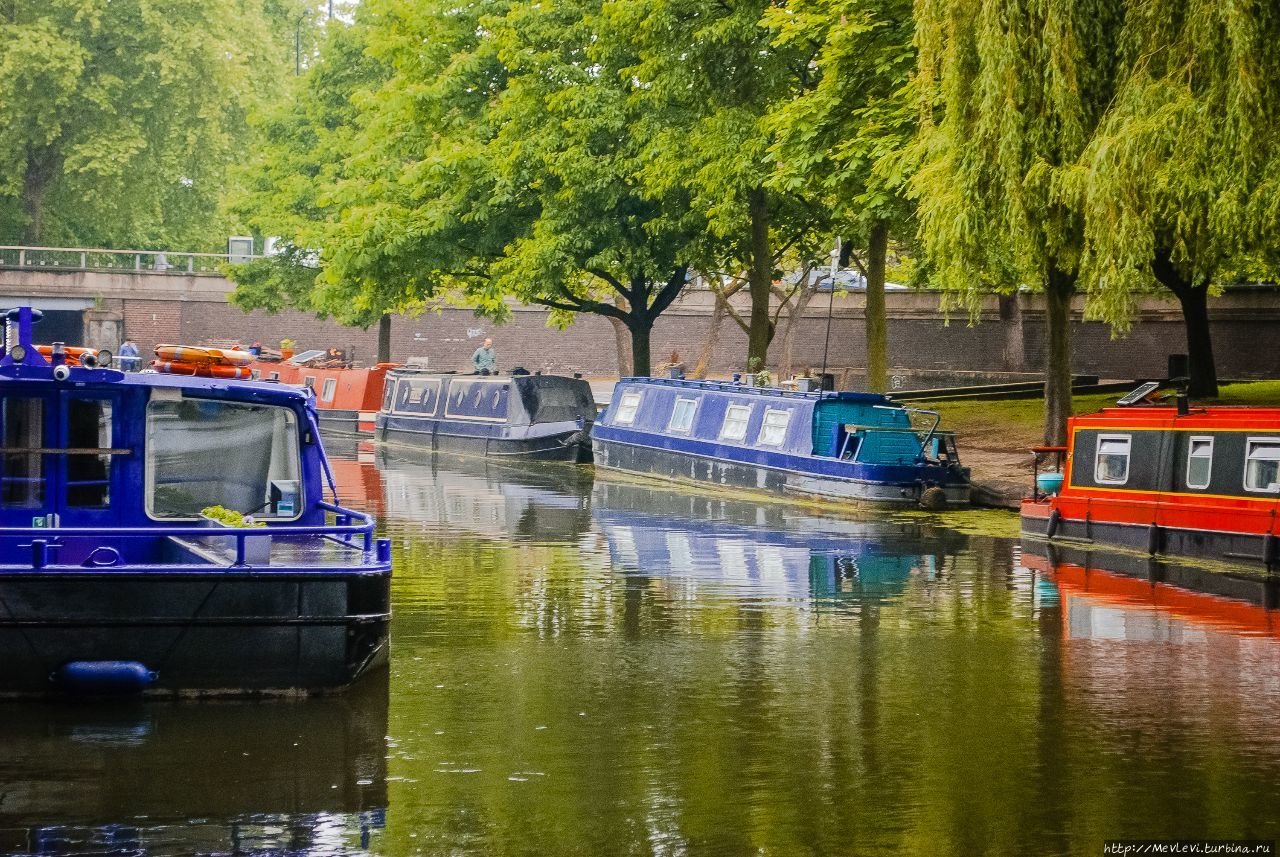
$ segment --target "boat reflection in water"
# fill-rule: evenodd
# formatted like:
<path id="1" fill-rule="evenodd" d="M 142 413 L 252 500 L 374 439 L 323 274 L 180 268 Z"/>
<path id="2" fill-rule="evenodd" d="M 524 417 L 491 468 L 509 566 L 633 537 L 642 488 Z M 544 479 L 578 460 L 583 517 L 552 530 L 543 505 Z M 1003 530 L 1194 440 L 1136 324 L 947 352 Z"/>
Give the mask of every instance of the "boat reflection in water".
<path id="1" fill-rule="evenodd" d="M 429 529 L 447 528 L 452 532 L 463 531 L 486 538 L 544 541 L 568 541 L 588 528 L 590 521 L 589 503 L 591 479 L 590 470 L 562 463 L 523 461 L 513 464 L 486 458 L 425 451 L 413 453 L 397 447 L 393 452 L 379 446 L 376 457 L 390 516 Z"/>
<path id="2" fill-rule="evenodd" d="M 159 703 L 83 706 L 15 704 L 4 709 L 6 740 L 0 748 L 0 854 L 176 854 L 213 853 L 349 854 L 372 848 L 385 825 L 387 797 L 385 736 L 388 730 L 388 684 L 385 670 L 340 696 L 271 702 Z"/>
<path id="3" fill-rule="evenodd" d="M 1263 770 L 1280 764 L 1280 743 L 1274 739 L 1275 691 L 1280 685 L 1280 613 L 1277 608 L 1277 580 L 1273 577 L 1203 570 L 1132 555 L 1088 551 L 1037 544 L 1034 553 L 1024 547 L 1023 566 L 1045 573 L 1045 580 L 1055 583 L 1061 602 L 1063 691 L 1097 722 L 1121 730 L 1150 730 L 1149 740 L 1157 744 L 1177 738 L 1178 748 L 1169 750 L 1188 771 L 1207 764 L 1201 753 L 1225 734 L 1250 749 L 1224 764 L 1235 771 Z M 1177 794 L 1168 795 L 1170 805 L 1180 804 Z M 1168 789 L 1190 788 L 1184 783 L 1173 783 Z"/>
<path id="4" fill-rule="evenodd" d="M 381 472 L 377 469 L 375 447 L 373 441 L 339 433 L 324 433 L 324 445 L 340 499 L 355 509 L 379 516 L 385 512 L 384 493 Z"/>
<path id="5" fill-rule="evenodd" d="M 593 489 L 592 514 L 607 539 L 614 567 L 630 574 L 684 578 L 687 586 L 707 585 L 745 587 L 765 597 L 859 602 L 897 596 L 913 576 L 930 580 L 945 572 L 946 561 L 966 546 L 964 535 L 907 519 L 855 519 L 818 516 L 784 504 L 772 505 L 600 480 Z"/>
<path id="6" fill-rule="evenodd" d="M 1178 642 L 1184 640 L 1202 642 L 1210 635 L 1280 638 L 1280 579 L 1270 575 L 1208 570 L 1133 554 L 1088 551 L 1037 542 L 1023 547 L 1022 564 L 1029 569 L 1051 574 L 1063 603 L 1064 634 L 1067 639 Z"/>

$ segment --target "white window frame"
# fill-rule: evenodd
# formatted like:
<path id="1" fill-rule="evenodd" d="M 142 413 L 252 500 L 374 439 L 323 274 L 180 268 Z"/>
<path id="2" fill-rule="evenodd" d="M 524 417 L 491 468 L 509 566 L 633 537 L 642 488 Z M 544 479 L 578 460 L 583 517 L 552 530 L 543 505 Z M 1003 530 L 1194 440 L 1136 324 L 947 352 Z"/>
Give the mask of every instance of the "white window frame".
<path id="1" fill-rule="evenodd" d="M 629 391 L 622 394 L 619 400 L 617 410 L 613 415 L 611 423 L 615 425 L 633 425 L 642 399 L 642 393 L 637 391 Z"/>
<path id="2" fill-rule="evenodd" d="M 1212 478 L 1213 464 L 1214 436 L 1191 436 L 1188 440 L 1188 446 L 1187 467 L 1185 477 L 1186 484 L 1189 489 L 1201 490 L 1209 487 Z M 1209 468 L 1202 484 L 1191 482 L 1191 467 L 1194 459 L 1208 457 Z M 1208 454 L 1199 456 L 1193 455 L 1195 444 L 1204 442 L 1208 444 Z"/>
<path id="3" fill-rule="evenodd" d="M 326 378 L 322 386 L 322 391 L 319 400 L 323 402 L 333 402 L 336 394 L 337 378 Z"/>
<path id="4" fill-rule="evenodd" d="M 757 445 L 780 447 L 784 444 L 791 419 L 793 410 L 784 408 L 778 409 L 766 407 L 764 413 L 760 429 L 757 438 Z M 766 440 L 766 432 L 772 428 L 780 430 L 780 436 L 775 440 Z M 770 425 L 770 417 L 775 414 L 782 414 L 784 418 L 780 426 Z"/>
<path id="5" fill-rule="evenodd" d="M 745 441 L 747 431 L 752 411 L 752 406 L 748 404 L 738 404 L 732 403 L 727 406 L 719 435 L 721 439 L 740 442 Z M 730 417 L 736 412 L 743 412 L 741 419 L 741 432 L 729 433 Z M 739 423 L 736 418 L 733 423 Z"/>
<path id="6" fill-rule="evenodd" d="M 303 386 L 310 390 L 314 393 L 315 389 L 316 376 L 304 376 L 303 382 Z"/>
<path id="7" fill-rule="evenodd" d="M 673 411 L 667 427 L 668 432 L 684 434 L 690 434 L 695 419 L 699 400 L 694 398 L 677 397 L 673 406 Z M 677 425 L 677 418 L 682 412 L 681 404 L 692 406 L 686 411 L 688 419 L 683 421 L 682 425 Z"/>
<path id="8" fill-rule="evenodd" d="M 1275 445 L 1280 445 L 1280 437 L 1273 437 L 1258 436 L 1246 438 L 1246 451 L 1242 484 L 1245 492 L 1264 494 L 1280 494 L 1280 479 L 1275 483 L 1275 487 L 1261 488 L 1253 488 L 1249 486 L 1249 464 L 1253 458 L 1254 446 L 1262 444 Z"/>
<path id="9" fill-rule="evenodd" d="M 1097 445 L 1095 451 L 1094 480 L 1098 485 L 1125 485 L 1129 480 L 1132 452 L 1132 435 L 1126 434 L 1100 434 L 1097 439 Z M 1121 441 L 1125 443 L 1125 469 L 1123 478 L 1104 478 L 1099 471 L 1103 445 L 1105 441 Z"/>

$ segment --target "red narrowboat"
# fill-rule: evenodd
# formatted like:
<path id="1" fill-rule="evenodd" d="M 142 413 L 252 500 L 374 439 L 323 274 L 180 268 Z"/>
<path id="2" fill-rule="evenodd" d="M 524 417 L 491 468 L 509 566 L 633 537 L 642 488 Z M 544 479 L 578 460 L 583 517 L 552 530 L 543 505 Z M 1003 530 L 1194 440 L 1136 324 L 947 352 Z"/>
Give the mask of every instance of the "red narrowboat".
<path id="1" fill-rule="evenodd" d="M 375 416 L 382 402 L 386 372 L 400 364 L 381 364 L 368 368 L 313 368 L 299 363 L 296 359 L 275 363 L 258 361 L 251 365 L 254 378 L 309 387 L 315 395 L 317 416 L 323 429 L 351 434 L 373 434 Z"/>
<path id="2" fill-rule="evenodd" d="M 1037 453 L 1058 453 L 1062 463 L 1061 474 L 1039 474 L 1034 497 L 1023 502 L 1021 516 L 1023 535 L 1055 542 L 1115 545 L 1154 555 L 1209 559 L 1274 567 L 1280 560 L 1280 542 L 1277 538 L 1277 514 L 1280 509 L 1280 408 L 1242 407 L 1187 407 L 1184 397 L 1177 408 L 1146 404 L 1107 408 L 1098 413 L 1069 420 L 1069 445 L 1064 448 L 1040 448 Z M 1122 401 L 1142 400 L 1141 395 L 1131 395 Z"/>

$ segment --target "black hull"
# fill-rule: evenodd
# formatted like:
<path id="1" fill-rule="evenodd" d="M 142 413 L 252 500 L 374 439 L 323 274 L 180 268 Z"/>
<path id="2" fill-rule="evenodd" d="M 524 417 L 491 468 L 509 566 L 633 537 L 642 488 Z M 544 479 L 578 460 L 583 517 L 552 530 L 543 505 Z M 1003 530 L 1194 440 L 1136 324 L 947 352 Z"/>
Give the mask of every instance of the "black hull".
<path id="1" fill-rule="evenodd" d="M 1198 530 L 1060 518 L 1052 522 L 1050 518 L 1024 515 L 1021 519 L 1021 529 L 1024 537 L 1071 546 L 1110 546 L 1174 560 L 1196 559 L 1274 568 L 1280 563 L 1280 555 L 1275 538 L 1262 534 L 1251 534 Z"/>
<path id="2" fill-rule="evenodd" d="M 460 455 L 578 463 L 590 463 L 592 459 L 590 445 L 575 437 L 582 433 L 579 429 L 533 438 L 520 439 L 466 436 L 395 429 L 383 427 L 377 431 L 377 440 L 394 445 Z"/>
<path id="3" fill-rule="evenodd" d="M 288 695 L 320 694 L 342 690 L 365 675 L 385 667 L 388 659 L 389 574 L 290 574 L 223 571 L 181 576 L 122 572 L 83 573 L 49 570 L 39 575 L 4 575 L 0 580 L 0 697 L 50 696 L 77 692 L 52 677 L 66 663 L 78 661 L 120 661 L 140 663 L 157 675 L 143 695 L 158 697 Z"/>

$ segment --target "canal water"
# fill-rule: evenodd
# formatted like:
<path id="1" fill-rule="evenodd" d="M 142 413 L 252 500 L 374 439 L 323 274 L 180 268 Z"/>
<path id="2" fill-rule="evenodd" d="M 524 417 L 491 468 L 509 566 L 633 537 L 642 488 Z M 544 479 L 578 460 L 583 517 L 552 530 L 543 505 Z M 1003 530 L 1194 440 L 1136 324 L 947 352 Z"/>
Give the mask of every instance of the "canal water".
<path id="1" fill-rule="evenodd" d="M 0 853 L 522 855 L 1101 854 L 1104 839 L 1280 837 L 1280 614 L 1264 609 L 1256 582 L 1232 583 L 1240 601 L 1213 597 L 1067 559 L 1022 553 L 1008 516 L 885 514 L 859 519 L 789 505 L 592 478 L 590 469 L 546 465 L 520 468 L 467 459 L 396 460 L 351 451 L 335 464 L 344 501 L 377 514 L 395 549 L 390 673 L 341 697 L 301 702 L 4 707 L 0 761 Z"/>

